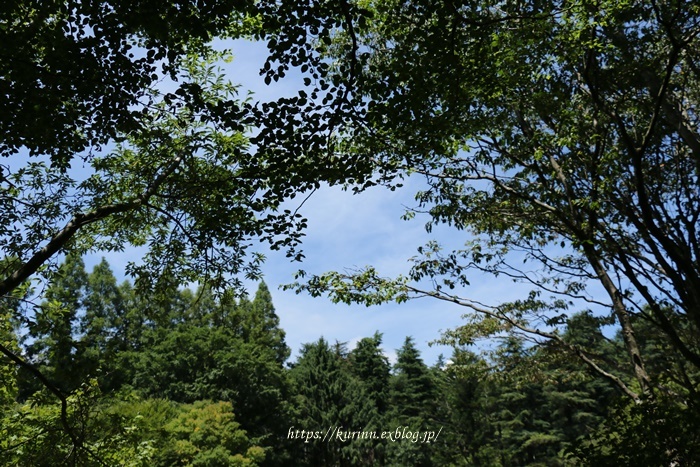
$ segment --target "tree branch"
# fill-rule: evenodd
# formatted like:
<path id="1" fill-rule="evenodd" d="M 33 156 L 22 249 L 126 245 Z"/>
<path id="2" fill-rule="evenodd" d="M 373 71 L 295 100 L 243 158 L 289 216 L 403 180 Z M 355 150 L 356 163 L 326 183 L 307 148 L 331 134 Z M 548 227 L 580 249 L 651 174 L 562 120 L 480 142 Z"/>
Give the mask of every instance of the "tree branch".
<path id="1" fill-rule="evenodd" d="M 85 214 L 81 213 L 76 214 L 45 246 L 38 251 L 26 262 L 0 283 L 0 296 L 7 295 L 30 277 L 49 259 L 68 243 L 81 228 L 92 223 L 102 220 L 112 215 L 125 212 L 136 208 L 146 203 L 150 197 L 154 195 L 166 178 L 174 172 L 182 160 L 182 156 L 175 157 L 166 169 L 154 179 L 147 189 L 137 198 L 129 202 L 103 206 Z"/>
<path id="2" fill-rule="evenodd" d="M 596 372 L 610 381 L 636 402 L 641 400 L 640 396 L 629 388 L 620 378 L 606 371 L 602 368 L 594 361 L 580 348 L 565 341 L 562 337 L 555 334 L 526 326 L 505 315 L 498 313 L 483 306 L 478 305 L 474 302 L 464 300 L 457 297 L 433 291 L 426 291 L 409 286 L 406 287 L 413 293 L 418 293 L 473 309 L 475 311 L 507 323 L 512 326 L 526 333 L 540 336 L 557 342 L 557 343 L 573 353 Z"/>

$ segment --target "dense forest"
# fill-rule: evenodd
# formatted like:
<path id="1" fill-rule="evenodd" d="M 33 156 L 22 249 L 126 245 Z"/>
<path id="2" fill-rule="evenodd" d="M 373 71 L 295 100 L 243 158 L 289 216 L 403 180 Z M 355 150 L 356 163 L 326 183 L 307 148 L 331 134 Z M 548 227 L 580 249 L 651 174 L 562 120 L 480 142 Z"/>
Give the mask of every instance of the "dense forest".
<path id="1" fill-rule="evenodd" d="M 700 453 L 700 0 L 53 0 L 13 0 L 0 3 L 0 459 L 7 465 L 699 465 Z M 454 352 L 429 368 L 410 337 L 389 363 L 379 330 L 353 347 L 323 339 L 305 345 L 292 361 L 269 292 L 263 282 L 252 300 L 243 293 L 245 282 L 263 280 L 262 266 L 270 249 L 302 266 L 283 288 L 342 303 L 375 305 L 421 298 L 462 308 L 465 322 L 435 338 Z M 405 270 L 382 270 L 386 263 L 325 272 L 308 268 L 302 243 L 310 224 L 304 214 L 306 200 L 328 188 L 368 197 L 367 190 L 412 190 L 402 220 L 423 223 L 425 236 L 405 252 Z M 232 48 L 254 43 L 262 51 L 253 90 L 240 87 Z M 126 282 L 119 286 L 105 261 L 88 273 L 81 258 L 105 252 L 124 254 Z M 505 287 L 516 282 L 518 294 L 484 299 L 473 292 L 486 281 Z"/>
<path id="2" fill-rule="evenodd" d="M 622 460 L 656 466 L 671 449 L 674 457 L 690 461 L 700 456 L 699 414 L 673 409 L 663 412 L 663 421 L 651 419 L 615 387 L 574 358 L 563 356 L 553 347 L 534 345 L 506 335 L 487 351 L 455 343 L 451 358 L 426 366 L 412 338 L 407 336 L 392 365 L 387 358 L 380 332 L 360 340 L 354 348 L 323 338 L 304 345 L 293 362 L 266 283 L 261 282 L 253 299 L 226 294 L 217 299 L 207 290 L 172 289 L 164 296 L 139 295 L 129 281 L 119 284 L 105 259 L 88 274 L 80 257 L 68 256 L 45 292 L 35 319 L 20 336 L 5 324 L 2 343 L 18 349 L 53 386 L 47 388 L 36 375 L 5 362 L 2 368 L 0 448 L 4 465 L 123 465 L 146 466 L 195 465 L 219 466 L 242 465 L 436 465 L 615 465 Z M 625 351 L 621 336 L 605 337 L 597 318 L 583 312 L 571 318 L 561 338 L 575 345 L 584 342 L 617 364 L 619 377 L 629 382 L 635 377 L 625 370 Z M 664 356 L 653 329 L 640 329 L 639 339 L 655 358 L 649 362 L 649 372 L 683 375 L 682 359 Z M 51 394 L 53 389 L 70 395 L 64 408 Z M 657 412 L 673 407 L 658 403 Z"/>

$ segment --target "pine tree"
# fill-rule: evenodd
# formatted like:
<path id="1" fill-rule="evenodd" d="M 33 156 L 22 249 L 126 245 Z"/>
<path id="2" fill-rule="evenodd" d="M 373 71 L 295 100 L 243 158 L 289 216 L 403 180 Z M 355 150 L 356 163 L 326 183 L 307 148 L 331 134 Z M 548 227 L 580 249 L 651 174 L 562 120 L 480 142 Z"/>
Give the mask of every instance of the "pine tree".
<path id="1" fill-rule="evenodd" d="M 243 313 L 244 333 L 244 339 L 250 342 L 254 342 L 260 345 L 271 349 L 275 357 L 276 361 L 282 364 L 286 361 L 290 354 L 290 350 L 285 341 L 285 333 L 280 327 L 280 322 L 272 301 L 272 297 L 265 282 L 263 280 L 259 285 L 253 301 L 251 305 L 249 314 Z M 246 309 L 242 306 L 242 312 Z"/>
<path id="2" fill-rule="evenodd" d="M 403 346 L 397 351 L 397 362 L 394 366 L 394 373 L 391 383 L 391 414 L 392 426 L 405 427 L 410 431 L 438 431 L 436 419 L 438 393 L 435 379 L 430 370 L 423 362 L 412 338 L 407 336 Z M 416 443 L 400 441 L 388 444 L 388 455 L 392 465 L 403 465 L 426 466 L 434 465 L 431 459 L 432 455 L 432 445 L 425 443 Z"/>
<path id="3" fill-rule="evenodd" d="M 299 415 L 295 421 L 294 430 L 320 431 L 337 429 L 343 432 L 362 430 L 369 410 L 361 385 L 353 376 L 345 359 L 344 345 L 330 346 L 325 339 L 321 338 L 316 343 L 303 345 L 300 355 L 291 372 L 295 384 L 298 401 Z M 308 443 L 301 440 L 293 446 L 299 450 L 295 454 L 295 461 L 299 460 L 299 465 L 339 465 L 343 466 L 358 465 L 358 459 L 364 457 L 357 454 L 360 448 L 356 440 L 343 440 L 337 438 L 337 431 L 334 431 L 336 437 L 325 442 L 319 439 L 311 439 Z"/>
<path id="4" fill-rule="evenodd" d="M 376 332 L 372 337 L 364 338 L 359 341 L 349 356 L 352 371 L 355 376 L 359 378 L 367 389 L 367 396 L 373 403 L 378 414 L 385 414 L 388 408 L 388 404 L 390 375 L 391 368 L 388 360 L 381 348 L 382 338 L 382 333 Z"/>
<path id="5" fill-rule="evenodd" d="M 115 337 L 119 334 L 119 327 L 125 315 L 125 304 L 115 277 L 106 259 L 102 258 L 101 262 L 95 266 L 93 270 L 88 276 L 84 300 L 84 312 L 80 320 L 80 341 L 82 365 L 89 374 L 93 374 L 101 367 L 101 375 L 106 375 L 109 380 L 113 379 L 115 370 L 114 366 L 117 350 L 122 347 Z M 114 386 L 115 382 L 110 380 L 109 387 Z"/>
<path id="6" fill-rule="evenodd" d="M 438 418 L 444 425 L 437 443 L 436 455 L 437 465 L 497 465 L 498 461 L 491 443 L 494 436 L 495 426 L 492 413 L 495 409 L 491 395 L 491 383 L 489 379 L 489 365 L 482 357 L 463 349 L 455 349 L 450 362 L 436 366 L 435 371 L 438 381 Z"/>
<path id="7" fill-rule="evenodd" d="M 28 354 L 50 380 L 60 389 L 69 392 L 77 387 L 87 375 L 79 355 L 80 345 L 77 337 L 79 314 L 83 309 L 88 279 L 83 260 L 77 255 L 69 254 L 59 268 L 45 294 L 45 299 L 37 311 L 34 323 L 30 324 L 29 334 L 33 341 L 28 347 Z"/>
<path id="8" fill-rule="evenodd" d="M 389 406 L 390 363 L 381 348 L 382 338 L 382 333 L 376 332 L 374 336 L 361 339 L 349 355 L 350 369 L 362 388 L 363 398 L 369 407 L 366 419 L 362 423 L 365 430 L 379 432 L 386 430 L 386 417 Z M 363 462 L 367 465 L 384 465 L 386 458 L 386 442 L 370 439 L 358 441 L 356 451 L 358 464 Z"/>

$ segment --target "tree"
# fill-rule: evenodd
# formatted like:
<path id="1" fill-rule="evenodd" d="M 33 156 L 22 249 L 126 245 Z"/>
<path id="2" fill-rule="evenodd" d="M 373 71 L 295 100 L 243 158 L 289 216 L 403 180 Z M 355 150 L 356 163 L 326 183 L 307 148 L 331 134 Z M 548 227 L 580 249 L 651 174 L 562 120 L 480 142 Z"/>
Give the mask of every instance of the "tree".
<path id="1" fill-rule="evenodd" d="M 230 402 L 199 401 L 193 404 L 179 404 L 166 400 L 140 399 L 130 393 L 125 399 L 101 397 L 95 385 L 87 385 L 69 397 L 69 417 L 71 424 L 82 431 L 82 449 L 77 449 L 60 425 L 60 410 L 40 398 L 17 407 L 14 411 L 5 413 L 0 426 L 0 447 L 5 465 L 125 465 L 137 467 L 183 465 L 209 465 L 213 466 L 258 465 L 265 459 L 265 449 L 254 444 L 236 421 Z"/>
<path id="2" fill-rule="evenodd" d="M 289 386 L 282 364 L 277 361 L 275 353 L 262 343 L 246 341 L 225 328 L 193 323 L 179 323 L 170 327 L 161 327 L 145 332 L 140 350 L 131 354 L 124 363 L 132 367 L 130 385 L 147 397 L 164 398 L 177 402 L 188 403 L 206 399 L 231 402 L 236 409 L 238 422 L 253 436 L 264 436 L 277 435 L 279 426 L 285 419 L 286 408 Z"/>
<path id="3" fill-rule="evenodd" d="M 437 410 L 437 382 L 429 368 L 423 362 L 412 338 L 407 336 L 403 346 L 397 352 L 397 361 L 393 368 L 394 374 L 390 383 L 390 393 L 391 409 L 387 418 L 391 426 L 406 427 L 412 432 L 438 431 L 435 427 Z M 388 444 L 387 457 L 393 465 L 405 465 L 426 466 L 433 465 L 431 444 L 400 441 Z"/>
<path id="4" fill-rule="evenodd" d="M 101 380 L 104 390 L 119 385 L 120 376 L 116 362 L 120 356 L 118 352 L 125 348 L 125 344 L 118 336 L 124 332 L 121 328 L 126 314 L 125 303 L 115 277 L 104 257 L 94 268 L 92 272 L 88 274 L 84 302 L 84 313 L 80 318 L 80 344 L 83 362 L 81 366 L 89 368 L 93 373 L 99 368 L 102 374 Z"/>
<path id="5" fill-rule="evenodd" d="M 387 358 L 384 354 L 381 347 L 382 339 L 382 333 L 376 332 L 373 336 L 361 339 L 349 355 L 350 368 L 354 375 L 361 380 L 367 388 L 367 396 L 374 404 L 379 415 L 386 413 L 388 406 L 388 393 L 391 367 Z"/>
<path id="6" fill-rule="evenodd" d="M 0 426 L 0 447 L 5 465 L 29 465 L 33 466 L 56 465 L 124 465 L 143 466 L 152 465 L 153 452 L 152 441 L 138 425 L 143 422 L 141 416 L 123 416 L 112 411 L 101 395 L 96 380 L 91 380 L 73 392 L 59 404 L 45 391 L 35 394 L 28 401 L 3 411 Z"/>
<path id="7" fill-rule="evenodd" d="M 281 365 L 286 361 L 290 354 L 290 350 L 285 341 L 285 333 L 279 326 L 279 318 L 275 312 L 275 308 L 272 302 L 272 297 L 265 282 L 261 281 L 257 290 L 249 312 L 240 314 L 243 322 L 243 337 L 245 341 L 253 342 L 262 347 L 266 347 L 274 353 L 276 361 Z"/>
<path id="8" fill-rule="evenodd" d="M 472 309 L 484 321 L 465 328 L 465 340 L 505 330 L 555 342 L 561 350 L 578 356 L 637 402 L 663 388 L 651 382 L 632 323 L 634 315 L 652 324 L 689 363 L 700 368 L 700 245 L 697 234 L 700 217 L 700 138 L 698 121 L 700 5 L 696 2 L 652 1 L 488 2 L 371 2 L 374 19 L 362 27 L 339 33 L 328 53 L 333 59 L 362 69 L 352 80 L 358 116 L 344 150 L 375 160 L 387 179 L 410 173 L 422 175 L 428 187 L 417 195 L 418 207 L 406 216 L 427 213 L 429 228 L 443 223 L 465 233 L 465 248 L 445 252 L 435 241 L 419 249 L 408 275 L 390 280 L 371 268 L 352 275 L 333 273 L 314 277 L 302 287 L 316 294 L 330 292 L 337 300 L 376 302 L 427 295 Z M 595 362 L 587 347 L 567 345 L 556 328 L 564 324 L 570 310 L 585 310 L 592 306 L 619 327 L 636 381 L 630 385 L 615 376 L 609 367 Z M 467 287 L 474 276 L 484 273 L 533 285 L 532 294 L 512 303 L 485 305 L 469 300 Z M 686 396 L 697 380 L 684 388 Z"/>
<path id="9" fill-rule="evenodd" d="M 392 404 L 394 411 L 402 416 L 412 419 L 419 419 L 423 420 L 431 415 L 432 405 L 435 401 L 435 383 L 428 368 L 423 362 L 412 338 L 407 336 L 403 346 L 397 352 L 397 361 L 394 367 L 394 377 L 392 383 Z"/>
<path id="10" fill-rule="evenodd" d="M 203 43 L 236 27 L 247 13 L 252 13 L 252 2 L 234 2 L 220 1 L 205 6 L 192 2 L 165 2 L 155 5 L 139 1 L 113 1 L 83 2 L 75 0 L 51 2 L 6 2 L 0 10 L 0 22 L 6 25 L 0 33 L 0 39 L 5 44 L 0 71 L 2 92 L 0 156 L 15 155 L 18 149 L 24 147 L 32 154 L 49 154 L 55 164 L 66 167 L 74 157 L 86 149 L 107 143 L 122 134 L 138 129 L 143 120 L 144 100 L 149 98 L 151 85 L 160 78 L 159 67 L 169 73 L 176 73 L 178 58 L 186 54 L 195 42 Z"/>
<path id="11" fill-rule="evenodd" d="M 291 369 L 291 375 L 294 381 L 299 414 L 289 432 L 294 432 L 300 442 L 297 446 L 298 452 L 294 454 L 295 461 L 301 465 L 360 465 L 368 458 L 358 453 L 359 444 L 357 439 L 337 439 L 337 429 L 342 432 L 349 431 L 362 430 L 366 421 L 367 405 L 361 387 L 351 374 L 345 358 L 343 346 L 338 343 L 333 349 L 325 339 L 321 338 L 316 343 L 303 345 L 297 361 Z M 334 439 L 323 440 L 321 434 L 328 436 L 329 426 Z M 301 436 L 311 436 L 318 435 L 307 440 L 301 440 Z"/>
<path id="12" fill-rule="evenodd" d="M 234 419 L 233 408 L 229 402 L 218 402 L 198 401 L 193 404 L 182 406 L 178 416 L 165 425 L 164 429 L 169 435 L 158 457 L 158 465 L 179 465 L 234 466 L 255 466 L 265 459 L 265 450 L 253 444 L 248 438 L 246 433 Z"/>
<path id="13" fill-rule="evenodd" d="M 0 297 L 4 301 L 27 280 L 51 279 L 63 254 L 102 250 L 119 251 L 129 245 L 149 247 L 143 262 L 128 267 L 138 289 L 155 288 L 165 293 L 172 284 L 200 281 L 220 291 L 231 285 L 241 287 L 240 276 L 258 277 L 262 255 L 249 253 L 250 241 L 261 238 L 299 260 L 303 255 L 296 248 L 306 221 L 298 212 L 276 210 L 285 199 L 319 187 L 321 182 L 339 183 L 348 178 L 364 178 L 370 171 L 365 163 L 336 157 L 332 149 L 336 136 L 337 108 L 344 104 L 345 87 L 328 88 L 327 65 L 319 58 L 315 38 L 328 37 L 338 18 L 305 14 L 306 5 L 280 5 L 276 2 L 165 2 L 155 6 L 138 1 L 116 2 L 109 1 L 87 2 L 69 0 L 57 2 L 10 2 L 0 7 L 1 39 L 7 44 L 0 67 L 0 88 L 5 96 L 0 127 L 0 156 L 13 158 L 11 163 L 0 165 L 0 248 L 11 261 L 1 270 Z M 266 81 L 279 80 L 292 65 L 308 75 L 305 87 L 317 97 L 310 98 L 302 88 L 296 97 L 254 104 L 237 100 L 237 88 L 219 75 L 214 63 L 223 58 L 209 43 L 214 38 L 269 38 L 270 56 L 263 71 Z M 1 353 L 32 373 L 29 363 L 3 345 Z M 324 107 L 317 104 L 318 94 L 334 101 Z M 82 162 L 83 170 L 68 170 L 76 160 Z M 173 92 L 164 92 L 159 83 L 172 84 Z"/>
<path id="14" fill-rule="evenodd" d="M 362 399 L 368 406 L 368 411 L 362 424 L 364 430 L 379 432 L 386 431 L 390 406 L 390 374 L 391 368 L 388 360 L 381 349 L 382 333 L 376 332 L 373 336 L 361 339 L 350 353 L 348 357 L 350 370 L 363 388 Z M 384 465 L 386 461 L 386 444 L 374 439 L 360 439 L 357 444 L 358 456 L 355 461 L 356 465 L 363 463 L 370 465 Z"/>
<path id="15" fill-rule="evenodd" d="M 88 277 L 83 260 L 76 255 L 69 255 L 59 269 L 58 273 L 46 291 L 45 298 L 29 328 L 29 336 L 33 339 L 28 348 L 28 355 L 55 385 L 67 393 L 79 387 L 89 372 L 94 369 L 84 364 L 84 354 L 79 337 L 79 314 L 84 312 L 85 300 Z M 34 375 L 25 374 L 30 380 L 26 382 L 35 390 L 31 381 Z"/>
<path id="16" fill-rule="evenodd" d="M 166 220 L 183 228 L 200 224 L 184 222 L 175 206 L 156 202 L 154 197 L 194 195 L 196 191 L 186 192 L 178 181 L 186 180 L 223 206 L 240 205 L 239 190 L 208 191 L 220 181 L 234 179 L 240 187 L 251 183 L 246 214 L 266 214 L 256 233 L 270 237 L 277 247 L 294 245 L 294 237 L 271 238 L 295 230 L 300 218 L 292 215 L 271 215 L 268 210 L 296 191 L 317 188 L 321 181 L 336 183 L 367 173 L 367 168 L 357 169 L 355 161 L 332 157 L 333 134 L 345 87 L 329 90 L 326 65 L 318 55 L 317 40 L 326 39 L 337 26 L 337 7 L 286 5 L 275 2 L 220 1 L 206 6 L 191 2 L 166 2 L 155 6 L 136 1 L 121 2 L 103 1 L 88 3 L 69 0 L 33 5 L 14 2 L 0 8 L 5 49 L 0 82 L 7 108 L 0 126 L 0 156 L 50 155 L 52 171 L 39 161 L 2 166 L 3 210 L 0 244 L 16 261 L 0 280 L 1 297 L 33 275 L 58 252 L 75 248 L 84 251 L 96 245 L 77 245 L 72 241 L 77 233 L 92 230 L 88 236 L 105 235 L 103 221 L 127 212 L 146 210 L 173 217 Z M 301 89 L 297 97 L 262 103 L 238 102 L 234 85 L 212 76 L 211 57 L 221 57 L 210 47 L 212 38 L 267 38 L 270 55 L 261 73 L 267 82 L 279 80 L 292 65 L 310 76 L 305 81 L 314 98 Z M 126 142 L 118 157 L 151 148 L 150 171 L 132 162 L 119 164 L 107 157 L 94 160 L 104 147 Z M 122 224 L 119 238 L 100 246 L 119 249 L 130 242 L 141 245 L 154 238 L 151 228 L 132 236 Z M 96 174 L 82 183 L 72 180 L 65 171 L 77 157 Z M 193 196 L 188 214 L 203 223 L 207 204 Z M 116 197 L 104 179 L 114 175 L 120 182 L 121 197 Z M 155 86 L 165 77 L 174 82 L 175 92 L 163 92 Z M 246 232 L 252 224 L 245 216 L 230 219 Z M 256 129 L 247 146 L 239 133 L 251 126 Z M 164 135 L 187 133 L 188 124 L 197 127 L 188 138 L 169 138 Z M 323 108 L 315 102 L 319 94 L 335 102 Z M 194 245 L 198 229 L 193 229 L 186 245 Z M 238 271 L 233 260 L 221 273 Z M 208 64 L 196 72 L 198 58 Z M 352 21 L 358 15 L 354 12 L 343 21 Z M 221 156 L 212 164 L 212 155 Z M 308 119 L 296 117 L 305 112 Z M 44 196 L 31 196 L 37 190 Z"/>
<path id="17" fill-rule="evenodd" d="M 497 465 L 499 461 L 499 446 L 492 442 L 497 428 L 494 422 L 495 407 L 498 403 L 492 395 L 491 372 L 487 361 L 472 352 L 462 349 L 455 349 L 450 361 L 445 365 L 438 368 L 437 380 L 439 396 L 437 404 L 437 417 L 444 426 L 435 455 L 436 462 L 440 465 Z"/>
<path id="18" fill-rule="evenodd" d="M 692 387 L 692 381 L 697 380 L 697 369 L 683 357 L 677 349 L 671 346 L 659 328 L 636 316 L 633 321 L 649 373 L 654 384 L 663 388 L 668 395 L 662 393 L 654 400 L 641 404 L 634 404 L 624 400 L 607 400 L 604 405 L 608 409 L 606 419 L 590 432 L 588 436 L 576 445 L 573 458 L 581 465 L 610 465 L 621 462 L 644 464 L 693 464 L 700 453 L 700 439 L 698 432 L 700 416 L 697 393 Z M 606 355 L 614 354 L 615 348 L 622 349 L 623 336 L 617 335 L 611 342 L 613 349 L 605 349 Z M 679 403 L 680 395 L 687 398 L 687 403 Z M 685 388 L 690 388 L 689 395 L 685 396 Z M 617 356 L 622 353 L 617 349 Z"/>
<path id="19" fill-rule="evenodd" d="M 562 352 L 554 342 L 535 347 L 525 340 L 508 334 L 500 335 L 500 343 L 475 355 L 456 339 L 461 333 L 448 333 L 443 342 L 456 348 L 452 358 L 442 373 L 440 390 L 441 416 L 446 419 L 444 447 L 438 454 L 446 459 L 442 463 L 472 465 L 579 465 L 582 460 L 573 453 L 584 446 L 594 451 L 589 440 L 593 434 L 603 445 L 601 432 L 615 416 L 615 406 L 630 402 L 618 387 L 603 379 L 576 357 Z M 626 381 L 635 379 L 625 364 L 624 343 L 605 338 L 601 330 L 601 321 L 589 313 L 572 315 L 562 337 L 572 345 L 589 344 L 599 358 L 604 358 L 621 368 L 615 373 Z"/>
<path id="20" fill-rule="evenodd" d="M 3 408 L 14 403 L 18 393 L 17 369 L 15 363 L 3 356 L 0 360 L 0 408 Z M 0 344 L 12 349 L 15 353 L 19 353 L 19 343 L 14 329 L 12 323 L 11 311 L 0 308 Z"/>
<path id="21" fill-rule="evenodd" d="M 635 464 L 640 465 L 693 465 L 700 456 L 700 436 L 698 436 L 697 421 L 700 414 L 696 405 L 683 406 L 661 395 L 657 400 L 644 404 L 620 404 L 612 409 L 606 419 L 584 440 L 576 448 L 572 456 L 576 465 L 597 466 L 618 465 L 622 462 L 629 465 Z"/>
<path id="22" fill-rule="evenodd" d="M 80 258 L 70 254 L 47 289 L 39 321 L 31 329 L 31 340 L 27 347 L 35 369 L 49 382 L 48 390 L 68 394 L 57 407 L 32 378 L 37 375 L 20 373 L 23 405 L 14 404 L 14 365 L 2 372 L 2 411 L 9 430 L 26 418 L 28 426 L 10 440 L 7 449 L 18 450 L 18 463 L 36 463 L 33 456 L 24 457 L 21 445 L 33 445 L 38 457 L 54 463 L 61 456 L 80 462 L 85 458 L 106 459 L 134 450 L 144 464 L 201 463 L 209 465 L 253 464 L 265 457 L 268 465 L 278 465 L 281 453 L 267 449 L 284 441 L 289 424 L 290 384 L 277 349 L 269 344 L 282 332 L 275 326 L 241 328 L 220 317 L 225 316 L 237 322 L 247 318 L 260 325 L 260 316 L 248 317 L 243 313 L 252 313 L 250 301 L 240 300 L 246 310 L 236 310 L 231 291 L 218 300 L 204 287 L 194 294 L 189 290 L 171 290 L 167 296 L 152 300 L 134 290 L 128 281 L 118 288 L 108 263 L 103 259 L 88 276 Z M 123 418 L 121 410 L 132 411 L 128 403 L 140 396 L 162 398 L 171 402 L 195 404 L 195 409 L 186 416 L 170 415 L 171 421 L 158 427 L 134 421 L 140 416 L 137 412 Z M 189 437 L 183 426 L 192 427 L 191 420 L 199 417 L 199 408 L 208 423 L 221 432 L 218 437 L 204 430 Z M 236 407 L 235 439 L 228 440 L 226 430 L 232 415 L 225 413 L 231 405 Z M 264 308 L 268 321 L 274 316 L 274 307 L 269 300 Z M 176 432 L 167 443 L 160 438 L 163 430 Z M 250 437 L 252 451 L 240 448 Z M 108 446 L 103 439 L 112 435 L 115 441 Z M 57 432 L 49 438 L 41 434 L 46 430 Z"/>

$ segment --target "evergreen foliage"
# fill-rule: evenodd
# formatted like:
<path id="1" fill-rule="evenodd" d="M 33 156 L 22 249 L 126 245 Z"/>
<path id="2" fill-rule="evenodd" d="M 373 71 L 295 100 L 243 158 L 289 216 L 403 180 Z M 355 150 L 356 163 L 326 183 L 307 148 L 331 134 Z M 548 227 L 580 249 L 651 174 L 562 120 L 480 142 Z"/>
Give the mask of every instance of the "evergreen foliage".
<path id="1" fill-rule="evenodd" d="M 397 361 L 393 368 L 394 372 L 391 380 L 390 391 L 391 408 L 387 420 L 389 426 L 403 429 L 405 427 L 412 432 L 423 432 L 435 430 L 438 399 L 437 384 L 432 373 L 422 360 L 412 338 L 407 336 L 403 346 L 397 351 Z M 393 442 L 388 445 L 388 455 L 391 465 L 433 466 L 433 451 L 432 444 L 408 442 Z"/>
<path id="2" fill-rule="evenodd" d="M 84 348 L 80 343 L 78 324 L 80 319 L 80 314 L 84 312 L 85 298 L 88 276 L 82 259 L 75 255 L 68 255 L 45 294 L 45 299 L 41 304 L 37 312 L 34 323 L 30 323 L 29 334 L 32 340 L 28 347 L 28 353 L 30 357 L 54 383 L 58 387 L 68 393 L 78 388 L 91 369 L 83 365 L 85 356 Z"/>
<path id="3" fill-rule="evenodd" d="M 455 347 L 451 359 L 426 366 L 412 338 L 407 337 L 392 368 L 383 350 L 381 333 L 361 339 L 351 351 L 342 343 L 329 344 L 324 338 L 304 346 L 289 370 L 283 366 L 288 351 L 268 287 L 261 282 L 253 301 L 244 296 L 237 300 L 229 293 L 217 298 L 205 286 L 195 292 L 173 288 L 169 294 L 151 298 L 139 294 L 128 281 L 119 286 L 104 259 L 88 275 L 80 258 L 68 255 L 42 301 L 42 321 L 28 329 L 32 338 L 19 343 L 12 325 L 2 330 L 6 344 L 28 354 L 51 380 L 70 393 L 65 405 L 35 381 L 35 376 L 5 364 L 2 368 L 0 427 L 4 465 L 190 465 L 425 465 L 540 465 L 552 466 L 680 463 L 691 466 L 699 451 L 697 404 L 669 398 L 628 404 L 622 391 L 551 340 L 535 345 L 513 335 L 503 335 L 498 345 L 478 355 L 469 349 L 471 342 L 455 339 L 462 333 L 447 332 L 442 341 Z M 586 312 L 570 316 L 560 337 L 568 344 L 588 346 L 592 357 L 616 366 L 616 376 L 633 386 L 635 377 L 627 370 L 623 337 L 607 338 L 602 331 L 605 320 Z M 690 370 L 681 357 L 661 347 L 654 326 L 638 326 L 638 340 L 650 356 L 649 373 L 671 388 L 685 388 L 683 375 Z M 440 433 L 434 442 L 380 437 L 383 432 Z M 65 360 L 81 371 L 67 372 L 59 365 Z"/>
<path id="4" fill-rule="evenodd" d="M 299 413 L 295 425 L 290 428 L 315 432 L 333 429 L 348 431 L 362 429 L 367 403 L 359 389 L 359 385 L 351 373 L 344 354 L 343 346 L 337 343 L 334 347 L 321 337 L 316 343 L 305 344 L 301 350 L 299 358 L 291 370 L 297 396 Z M 335 438 L 322 443 L 318 438 L 308 442 L 300 441 L 297 447 L 299 453 L 295 458 L 303 465 L 353 465 L 353 449 L 355 441 L 343 442 Z"/>

